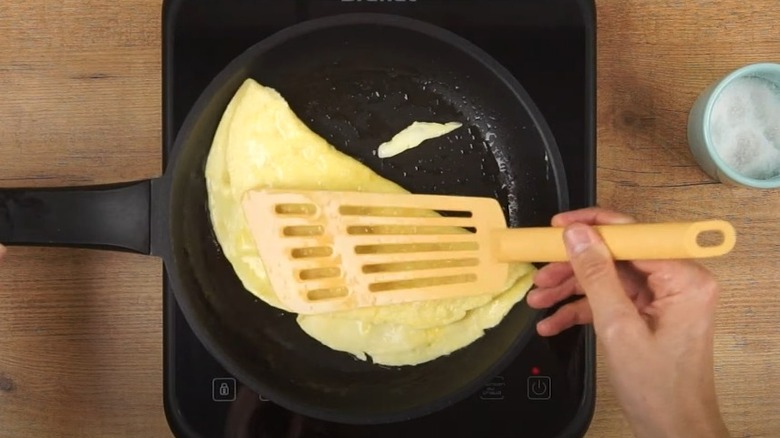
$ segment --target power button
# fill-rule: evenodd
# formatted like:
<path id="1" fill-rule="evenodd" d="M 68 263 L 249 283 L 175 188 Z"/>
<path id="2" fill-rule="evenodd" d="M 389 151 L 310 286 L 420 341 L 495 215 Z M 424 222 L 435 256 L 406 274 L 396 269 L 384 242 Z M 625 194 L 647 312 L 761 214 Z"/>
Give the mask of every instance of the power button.
<path id="1" fill-rule="evenodd" d="M 551 397 L 551 379 L 547 376 L 528 376 L 527 392 L 528 398 L 530 400 L 549 400 Z"/>

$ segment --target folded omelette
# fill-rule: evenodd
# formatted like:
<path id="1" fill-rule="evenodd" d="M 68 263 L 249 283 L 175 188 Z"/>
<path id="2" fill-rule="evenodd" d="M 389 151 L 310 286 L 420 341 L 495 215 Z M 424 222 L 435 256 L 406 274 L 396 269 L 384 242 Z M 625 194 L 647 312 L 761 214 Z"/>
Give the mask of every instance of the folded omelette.
<path id="1" fill-rule="evenodd" d="M 287 311 L 273 291 L 241 207 L 241 199 L 248 190 L 261 188 L 408 193 L 404 188 L 378 175 L 358 161 L 342 153 L 307 127 L 296 115 L 278 92 L 249 79 L 244 82 L 227 107 L 216 132 L 206 166 L 207 187 L 211 219 L 218 242 L 246 289 L 269 305 Z M 484 294 L 472 297 L 419 302 L 317 315 L 297 315 L 297 324 L 310 336 L 326 346 L 381 365 L 396 366 L 417 365 L 451 353 L 468 345 L 481 337 L 487 329 L 496 326 L 531 287 L 534 268 L 531 264 L 516 264 L 511 267 L 505 290 L 499 293 Z"/>

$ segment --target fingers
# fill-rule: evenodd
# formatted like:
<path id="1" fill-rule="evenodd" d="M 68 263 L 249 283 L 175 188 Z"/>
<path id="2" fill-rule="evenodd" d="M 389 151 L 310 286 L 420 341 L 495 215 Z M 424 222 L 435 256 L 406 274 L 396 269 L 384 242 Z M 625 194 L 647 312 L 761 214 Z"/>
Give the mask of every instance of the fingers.
<path id="1" fill-rule="evenodd" d="M 0 245 L 0 260 L 4 256 L 7 250 L 6 249 L 1 243 Z"/>
<path id="2" fill-rule="evenodd" d="M 527 298 L 527 302 L 530 307 L 538 309 L 545 309 L 553 306 L 577 293 L 577 283 L 576 278 L 572 276 L 559 285 L 548 288 L 539 288 L 531 290 L 528 294 Z"/>
<path id="3" fill-rule="evenodd" d="M 643 292 L 647 292 L 647 275 L 644 273 L 639 271 L 629 262 L 616 262 L 615 264 L 619 278 L 627 295 L 633 300 Z"/>
<path id="4" fill-rule="evenodd" d="M 581 287 L 587 296 L 592 311 L 593 321 L 597 333 L 609 335 L 616 328 L 622 326 L 620 331 L 628 326 L 635 328 L 642 326 L 646 328 L 644 321 L 639 315 L 631 300 L 627 295 L 620 281 L 615 264 L 608 249 L 599 235 L 593 228 L 583 224 L 576 223 L 567 227 L 564 233 L 564 239 L 574 273 Z"/>
<path id="5" fill-rule="evenodd" d="M 569 263 L 550 263 L 539 270 L 534 277 L 534 283 L 541 288 L 548 288 L 560 285 L 564 281 L 573 276 L 573 271 Z"/>
<path id="6" fill-rule="evenodd" d="M 630 216 L 610 210 L 598 207 L 582 209 L 557 214 L 552 219 L 551 224 L 555 227 L 564 227 L 574 223 L 583 223 L 592 225 L 609 224 L 623 224 L 636 222 L 636 220 Z"/>
<path id="7" fill-rule="evenodd" d="M 573 269 L 570 263 L 552 263 L 539 270 L 534 278 L 534 282 L 537 288 L 528 293 L 528 303 L 534 308 L 548 308 L 573 295 L 584 293 L 575 278 Z M 650 295 L 647 285 L 647 275 L 635 268 L 631 262 L 615 262 L 616 269 L 621 283 L 628 297 L 635 303 L 636 307 L 640 309 L 650 303 L 644 298 Z"/>
<path id="8" fill-rule="evenodd" d="M 650 304 L 645 308 L 645 312 L 652 318 L 652 330 L 657 333 L 666 330 L 689 337 L 697 337 L 703 339 L 711 338 L 713 330 L 714 316 L 719 294 L 719 287 L 713 275 L 703 266 L 693 261 L 650 261 L 634 262 L 638 269 L 650 273 L 647 280 Z"/>
<path id="9" fill-rule="evenodd" d="M 700 265 L 696 262 L 692 260 L 639 260 L 631 262 L 635 268 L 643 273 L 650 274 L 668 272 L 680 272 L 680 270 L 696 270 Z"/>
<path id="10" fill-rule="evenodd" d="M 679 294 L 694 293 L 703 289 L 712 289 L 716 287 L 714 277 L 711 272 L 697 262 L 688 260 L 673 261 L 659 260 L 651 261 L 637 261 L 631 262 L 636 269 L 648 275 L 647 284 L 656 300 Z"/>
<path id="11" fill-rule="evenodd" d="M 583 298 L 563 306 L 552 315 L 537 323 L 537 331 L 540 336 L 554 336 L 573 326 L 591 323 L 593 318 L 587 299 Z"/>

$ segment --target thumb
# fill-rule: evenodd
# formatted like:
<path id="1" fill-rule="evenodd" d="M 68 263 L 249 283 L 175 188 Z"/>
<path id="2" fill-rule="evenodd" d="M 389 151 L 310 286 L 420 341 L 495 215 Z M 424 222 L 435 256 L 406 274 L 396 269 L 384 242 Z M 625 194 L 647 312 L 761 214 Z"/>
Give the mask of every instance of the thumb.
<path id="1" fill-rule="evenodd" d="M 6 251 L 6 247 L 1 244 L 0 245 L 0 258 L 1 258 L 5 255 Z"/>
<path id="2" fill-rule="evenodd" d="M 582 224 L 576 223 L 567 227 L 564 232 L 564 240 L 573 270 L 579 284 L 588 299 L 593 316 L 595 330 L 600 334 L 608 334 L 612 328 L 628 324 L 643 324 L 644 322 L 626 293 L 619 278 L 611 253 L 599 234 L 592 227 Z"/>

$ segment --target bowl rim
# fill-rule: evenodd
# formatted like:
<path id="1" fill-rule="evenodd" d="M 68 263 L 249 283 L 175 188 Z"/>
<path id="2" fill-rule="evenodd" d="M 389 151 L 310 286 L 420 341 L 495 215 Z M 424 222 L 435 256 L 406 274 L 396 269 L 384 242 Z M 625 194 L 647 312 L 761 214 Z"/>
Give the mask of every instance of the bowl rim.
<path id="1" fill-rule="evenodd" d="M 720 80 L 715 86 L 708 99 L 703 115 L 702 123 L 705 147 L 707 148 L 708 153 L 715 164 L 719 172 L 723 172 L 729 178 L 743 185 L 759 188 L 780 188 L 780 175 L 769 179 L 759 179 L 750 177 L 740 173 L 723 161 L 714 146 L 711 136 L 710 124 L 712 111 L 715 104 L 725 89 L 735 80 L 740 78 L 754 76 L 760 72 L 771 71 L 776 72 L 780 77 L 780 63 L 763 62 L 746 65 L 733 71 Z"/>

